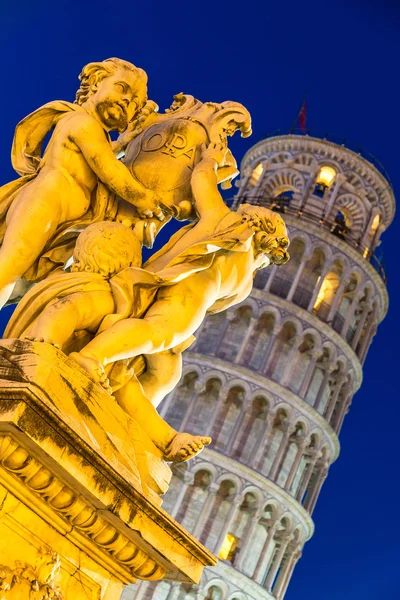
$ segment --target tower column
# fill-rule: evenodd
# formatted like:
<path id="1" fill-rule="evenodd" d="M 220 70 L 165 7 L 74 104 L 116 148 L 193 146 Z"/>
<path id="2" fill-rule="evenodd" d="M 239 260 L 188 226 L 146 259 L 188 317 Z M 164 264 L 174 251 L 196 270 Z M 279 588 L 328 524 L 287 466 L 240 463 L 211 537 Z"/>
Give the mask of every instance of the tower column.
<path id="1" fill-rule="evenodd" d="M 256 528 L 262 515 L 262 510 L 258 510 L 250 517 L 248 525 L 246 528 L 245 534 L 241 542 L 241 548 L 234 561 L 234 566 L 240 570 L 242 569 L 243 561 L 247 554 L 248 550 L 248 546 L 251 541 L 254 534 Z"/>
<path id="2" fill-rule="evenodd" d="M 340 375 L 337 379 L 336 383 L 335 390 L 329 403 L 327 410 L 324 416 L 325 419 L 329 424 L 331 419 L 336 403 L 341 390 L 347 379 L 346 375 Z"/>
<path id="3" fill-rule="evenodd" d="M 284 433 L 277 452 L 273 463 L 270 470 L 269 477 L 272 481 L 275 481 L 277 477 L 281 467 L 283 457 L 286 450 L 289 438 L 292 432 L 292 426 L 287 423 L 283 425 L 282 429 Z"/>
<path id="4" fill-rule="evenodd" d="M 295 293 L 296 289 L 308 260 L 310 260 L 310 256 L 306 255 L 303 255 L 299 266 L 287 296 L 287 301 L 292 301 L 294 293 Z"/>
<path id="5" fill-rule="evenodd" d="M 261 584 L 262 580 L 264 576 L 264 565 L 265 555 L 272 540 L 276 532 L 280 522 L 276 521 L 272 521 L 268 529 L 266 538 L 256 566 L 253 574 L 253 578 L 256 582 Z"/>
<path id="6" fill-rule="evenodd" d="M 227 332 L 228 328 L 230 325 L 234 320 L 236 316 L 236 312 L 232 309 L 231 310 L 227 310 L 225 316 L 225 322 L 223 326 L 222 330 L 220 334 L 220 341 L 216 348 L 215 353 L 217 357 L 224 343 L 224 339 Z"/>
<path id="7" fill-rule="evenodd" d="M 290 541 L 290 537 L 288 538 L 282 538 L 278 541 L 280 541 L 280 546 L 275 556 L 270 570 L 267 576 L 265 584 L 265 588 L 270 592 L 272 592 L 272 588 L 283 557 L 287 547 Z"/>
<path id="8" fill-rule="evenodd" d="M 242 499 L 240 495 L 236 495 L 233 499 L 231 508 L 224 526 L 212 552 L 217 556 L 219 556 L 220 551 L 227 534 L 228 534 L 232 524 L 236 518 L 242 503 Z"/>
<path id="9" fill-rule="evenodd" d="M 235 363 L 240 363 L 246 350 L 248 344 L 256 328 L 258 321 L 258 319 L 254 317 L 251 317 L 249 327 L 245 335 L 239 351 L 237 356 L 235 360 Z"/>
<path id="10" fill-rule="evenodd" d="M 301 551 L 298 550 L 293 554 L 289 564 L 285 572 L 285 576 L 282 580 L 282 584 L 280 587 L 279 592 L 276 593 L 277 600 L 283 600 L 286 593 L 287 589 L 289 583 L 295 567 L 298 561 L 302 555 Z"/>
<path id="11" fill-rule="evenodd" d="M 209 487 L 209 491 L 192 533 L 194 537 L 198 538 L 203 530 L 205 525 L 212 510 L 214 506 L 215 500 L 219 490 L 219 486 L 213 483 L 211 483 Z"/>
<path id="12" fill-rule="evenodd" d="M 309 461 L 305 469 L 302 481 L 301 482 L 299 491 L 296 495 L 296 499 L 301 503 L 304 495 L 308 486 L 315 467 L 317 461 L 320 455 L 319 451 L 314 453 L 312 455 L 311 453 Z"/>
<path id="13" fill-rule="evenodd" d="M 370 313 L 372 309 L 368 302 L 365 302 L 365 305 L 363 309 L 353 338 L 351 342 L 351 346 L 353 350 L 355 350 L 359 341 L 362 332 L 367 318 Z"/>
<path id="14" fill-rule="evenodd" d="M 326 386 L 328 383 L 330 377 L 335 368 L 336 368 L 335 365 L 325 365 L 324 371 L 324 375 L 317 394 L 316 399 L 313 406 L 316 411 L 318 412 L 319 407 L 325 390 Z"/>
<path id="15" fill-rule="evenodd" d="M 311 351 L 311 360 L 307 368 L 306 373 L 303 380 L 299 392 L 299 396 L 302 398 L 306 398 L 308 391 L 314 372 L 317 361 L 321 357 L 323 352 L 318 348 Z"/>
<path id="16" fill-rule="evenodd" d="M 324 466 L 320 471 L 310 496 L 310 498 L 306 498 L 306 503 L 305 501 L 304 508 L 311 514 L 312 514 L 318 497 L 323 484 L 327 476 L 328 472 L 328 467 Z"/>
<path id="17" fill-rule="evenodd" d="M 261 443 L 256 452 L 254 458 L 250 457 L 246 464 L 254 463 L 255 468 L 261 470 L 263 462 L 265 458 L 265 453 L 271 442 L 273 433 L 275 419 L 272 417 L 267 421 L 263 436 L 264 440 L 264 443 Z"/>
<path id="18" fill-rule="evenodd" d="M 280 380 L 280 384 L 284 386 L 287 385 L 292 373 L 291 372 L 293 368 L 293 362 L 298 351 L 299 346 L 302 342 L 303 338 L 300 336 L 295 336 L 293 340 L 293 344 L 291 348 L 287 357 L 287 363 L 285 367 L 284 371 Z"/>
<path id="19" fill-rule="evenodd" d="M 304 439 L 300 439 L 297 443 L 297 447 L 298 445 L 296 456 L 289 473 L 285 486 L 285 490 L 289 491 L 290 489 L 298 469 L 300 462 L 305 450 L 306 442 Z"/>
<path id="20" fill-rule="evenodd" d="M 182 482 L 180 486 L 179 491 L 176 498 L 175 504 L 171 512 L 171 515 L 174 519 L 177 516 L 179 509 L 188 490 L 189 486 L 194 484 L 194 478 L 192 473 L 184 473 Z"/>

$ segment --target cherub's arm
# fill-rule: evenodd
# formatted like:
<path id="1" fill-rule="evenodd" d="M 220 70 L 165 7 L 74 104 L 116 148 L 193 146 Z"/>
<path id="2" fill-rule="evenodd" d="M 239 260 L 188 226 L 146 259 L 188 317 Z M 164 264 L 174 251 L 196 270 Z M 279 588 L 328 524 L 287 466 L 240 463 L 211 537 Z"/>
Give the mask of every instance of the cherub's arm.
<path id="1" fill-rule="evenodd" d="M 158 204 L 158 195 L 146 188 L 131 175 L 127 167 L 115 157 L 111 146 L 101 126 L 91 116 L 79 114 L 71 122 L 71 129 L 69 137 L 80 149 L 90 167 L 101 181 L 113 192 L 136 207 L 140 216 L 149 217 L 156 216 L 163 219 L 163 214 Z"/>
<path id="2" fill-rule="evenodd" d="M 195 207 L 200 219 L 211 219 L 219 221 L 223 217 L 230 212 L 218 190 L 217 177 L 217 169 L 223 163 L 227 149 L 221 144 L 210 144 L 207 149 L 203 150 L 202 158 L 195 168 L 192 177 L 191 182 L 192 190 L 195 202 Z"/>

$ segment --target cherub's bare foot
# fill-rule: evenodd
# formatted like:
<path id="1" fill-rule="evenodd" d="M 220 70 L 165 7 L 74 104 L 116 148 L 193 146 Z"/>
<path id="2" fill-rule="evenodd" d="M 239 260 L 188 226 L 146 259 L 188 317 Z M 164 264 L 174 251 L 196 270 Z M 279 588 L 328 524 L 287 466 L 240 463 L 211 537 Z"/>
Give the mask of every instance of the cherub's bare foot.
<path id="1" fill-rule="evenodd" d="M 112 396 L 112 390 L 107 376 L 101 363 L 95 359 L 81 354 L 77 352 L 73 352 L 68 356 L 71 358 L 77 363 L 88 373 L 90 377 L 94 382 L 99 384 Z"/>
<path id="2" fill-rule="evenodd" d="M 164 455 L 165 461 L 184 462 L 194 457 L 207 445 L 211 444 L 211 438 L 203 436 L 195 436 L 188 433 L 178 433 L 167 446 Z"/>

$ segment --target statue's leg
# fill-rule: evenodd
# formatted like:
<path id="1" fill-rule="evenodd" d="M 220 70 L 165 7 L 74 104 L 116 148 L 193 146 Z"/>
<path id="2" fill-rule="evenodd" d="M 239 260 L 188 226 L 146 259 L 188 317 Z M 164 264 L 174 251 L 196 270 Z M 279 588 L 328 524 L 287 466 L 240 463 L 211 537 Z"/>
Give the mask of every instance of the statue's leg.
<path id="1" fill-rule="evenodd" d="M 6 223 L 7 227 L 0 251 L 0 308 L 6 303 L 12 292 L 16 282 L 31 266 L 41 253 L 47 242 L 54 234 L 59 223 L 59 216 L 56 209 L 58 204 L 54 202 L 52 207 L 50 202 L 37 200 L 25 204 L 18 198 L 19 206 L 9 212 Z"/>
<path id="2" fill-rule="evenodd" d="M 155 407 L 146 394 L 144 388 L 134 376 L 127 384 L 115 392 L 114 395 L 121 407 L 138 422 L 153 442 L 164 454 L 166 460 L 179 462 L 187 460 L 197 454 L 212 441 L 209 437 L 194 435 L 187 433 L 179 433 L 170 426 L 158 413 Z M 172 390 L 177 382 L 177 376 L 181 370 L 181 362 L 180 355 L 174 355 L 170 352 L 165 352 L 160 354 L 152 355 L 154 374 L 158 376 L 161 385 L 165 394 Z M 153 381 L 147 389 L 154 393 L 157 382 Z M 171 357 L 175 356 L 172 360 L 166 359 L 167 353 Z M 163 372 L 163 366 L 168 369 L 167 373 Z M 140 381 L 144 380 L 142 375 Z"/>
<path id="3" fill-rule="evenodd" d="M 121 407 L 133 418 L 137 421 L 153 441 L 160 449 L 165 449 L 175 436 L 178 433 L 164 421 L 146 395 L 142 386 L 135 376 L 131 380 L 113 394 Z"/>
<path id="4" fill-rule="evenodd" d="M 153 354 L 167 350 L 183 342 L 192 335 L 202 322 L 209 307 L 214 303 L 216 294 L 214 281 L 204 271 L 190 276 L 187 280 L 159 292 L 157 299 L 143 319 L 124 319 L 95 337 L 80 353 L 82 361 L 81 365 L 85 368 L 85 359 L 87 359 L 88 369 L 90 373 L 89 361 L 97 361 L 103 366 L 121 359 L 132 358 L 141 354 Z"/>
<path id="5" fill-rule="evenodd" d="M 146 360 L 147 368 L 144 374 L 139 377 L 139 381 L 142 386 L 146 396 L 156 408 L 157 408 L 166 395 L 172 391 L 179 382 L 182 372 L 182 353 L 175 353 L 173 349 L 155 354 L 146 355 Z"/>
<path id="6" fill-rule="evenodd" d="M 79 292 L 54 301 L 45 308 L 29 329 L 25 332 L 27 336 L 40 339 L 41 338 L 48 342 L 62 346 L 69 341 L 74 332 L 82 330 L 96 330 L 100 324 L 104 316 L 112 312 L 114 308 L 114 302 L 111 292 L 101 291 L 94 292 Z M 65 277 L 69 277 L 66 273 Z"/>

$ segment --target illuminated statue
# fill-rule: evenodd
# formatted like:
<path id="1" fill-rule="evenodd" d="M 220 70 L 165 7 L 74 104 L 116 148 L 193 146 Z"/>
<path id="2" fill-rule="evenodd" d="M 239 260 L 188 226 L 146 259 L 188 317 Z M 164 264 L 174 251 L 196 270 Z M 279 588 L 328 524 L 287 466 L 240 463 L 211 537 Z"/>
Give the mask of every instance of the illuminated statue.
<path id="1" fill-rule="evenodd" d="M 223 201 L 217 187 L 217 168 L 230 165 L 225 145 L 212 145 L 202 151 L 202 158 L 193 171 L 192 186 L 199 222 L 181 229 L 164 248 L 153 256 L 144 268 L 140 270 L 140 245 L 134 233 L 122 224 L 104 223 L 90 226 L 78 239 L 71 273 L 55 273 L 32 289 L 19 304 L 5 332 L 6 337 L 29 337 L 57 344 L 86 370 L 94 380 L 108 388 L 111 379 L 111 391 L 125 410 L 146 428 L 154 443 L 164 451 L 169 460 L 187 459 L 196 454 L 211 439 L 187 434 L 178 434 L 161 419 L 155 409 L 166 394 L 174 388 L 181 376 L 181 352 L 193 341 L 193 334 L 208 313 L 218 312 L 244 300 L 251 290 L 255 271 L 272 263 L 279 264 L 286 262 L 288 241 L 284 222 L 280 216 L 266 209 L 243 205 L 237 213 L 230 210 Z M 129 362 L 143 354 L 148 368 L 136 378 Z"/>
<path id="2" fill-rule="evenodd" d="M 144 71 L 125 61 L 113 58 L 100 63 L 91 63 L 84 68 L 80 76 L 81 84 L 74 104 L 57 100 L 40 108 L 21 121 L 16 129 L 12 151 L 12 162 L 15 169 L 22 177 L 0 188 L 0 308 L 7 302 L 17 281 L 22 277 L 27 281 L 39 281 L 58 265 L 62 266 L 71 254 L 77 233 L 93 221 L 117 218 L 118 205 L 111 192 L 133 205 L 142 217 L 163 216 L 158 204 L 159 198 L 155 192 L 146 188 L 131 176 L 127 168 L 116 158 L 108 132 L 115 130 L 122 132 L 127 130 L 113 146 L 117 153 L 130 141 L 136 122 L 145 106 L 147 77 Z M 41 150 L 45 136 L 54 127 L 53 132 L 43 156 Z"/>

